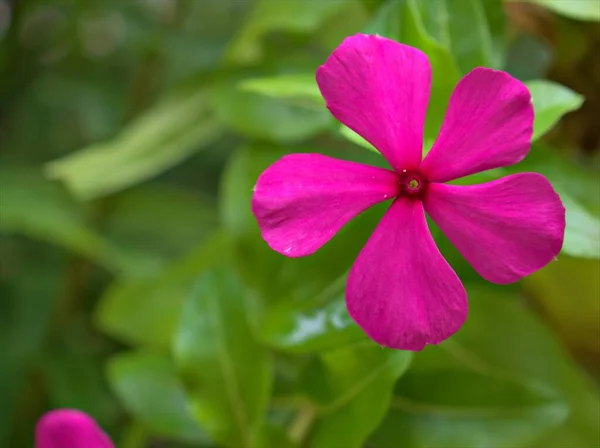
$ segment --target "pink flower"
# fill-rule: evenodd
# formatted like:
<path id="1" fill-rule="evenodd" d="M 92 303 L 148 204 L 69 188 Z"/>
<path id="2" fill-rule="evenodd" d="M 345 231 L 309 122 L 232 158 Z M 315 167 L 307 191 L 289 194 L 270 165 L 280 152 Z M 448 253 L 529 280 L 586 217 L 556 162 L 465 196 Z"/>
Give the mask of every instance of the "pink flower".
<path id="1" fill-rule="evenodd" d="M 272 249 L 293 258 L 313 254 L 351 219 L 375 203 L 395 199 L 350 269 L 345 297 L 349 313 L 371 339 L 383 346 L 416 351 L 446 339 L 457 331 L 467 318 L 467 294 L 457 275 L 441 255 L 427 227 L 425 211 L 482 277 L 497 284 L 512 283 L 548 264 L 562 248 L 566 214 L 560 199 L 546 178 L 536 173 L 515 174 L 481 185 L 455 186 L 444 182 L 487 170 L 519 163 L 529 151 L 534 115 L 530 94 L 526 86 L 504 72 L 478 67 L 461 79 L 451 97 L 443 126 L 433 147 L 422 161 L 424 122 L 431 84 L 431 69 L 427 58 L 421 51 L 378 36 L 358 35 L 347 38 L 317 71 L 316 79 L 327 106 L 334 117 L 370 142 L 387 159 L 393 171 L 314 154 L 288 154 L 265 170 L 258 178 L 251 205 L 264 238 Z"/>
<path id="2" fill-rule="evenodd" d="M 109 438 L 91 417 L 81 411 L 69 409 L 58 409 L 46 413 L 37 423 L 35 435 L 35 448 L 114 448 L 113 444 Z"/>

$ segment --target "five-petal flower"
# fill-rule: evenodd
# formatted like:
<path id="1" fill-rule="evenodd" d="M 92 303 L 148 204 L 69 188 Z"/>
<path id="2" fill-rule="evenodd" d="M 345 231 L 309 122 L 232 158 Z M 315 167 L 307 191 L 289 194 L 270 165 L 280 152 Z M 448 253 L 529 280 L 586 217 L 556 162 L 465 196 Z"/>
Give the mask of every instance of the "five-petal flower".
<path id="1" fill-rule="evenodd" d="M 349 314 L 376 343 L 405 350 L 420 350 L 427 344 L 437 344 L 454 334 L 467 318 L 467 295 L 459 279 L 437 248 L 426 224 L 425 211 L 482 277 L 497 284 L 512 283 L 548 264 L 562 248 L 566 214 L 560 199 L 546 178 L 536 173 L 515 174 L 482 185 L 456 186 L 444 182 L 486 170 L 515 164 L 525 157 L 530 148 L 534 114 L 530 94 L 525 85 L 504 72 L 478 67 L 461 79 L 451 97 L 440 133 L 428 155 L 422 160 L 423 132 L 431 82 L 431 69 L 426 55 L 414 48 L 377 36 L 359 34 L 345 39 L 315 75 L 328 108 L 334 117 L 371 143 L 386 158 L 393 171 L 313 154 L 288 154 L 265 170 L 256 183 L 251 204 L 263 237 L 272 249 L 293 258 L 313 254 L 351 219 L 378 202 L 394 200 L 351 268 L 345 294 Z"/>

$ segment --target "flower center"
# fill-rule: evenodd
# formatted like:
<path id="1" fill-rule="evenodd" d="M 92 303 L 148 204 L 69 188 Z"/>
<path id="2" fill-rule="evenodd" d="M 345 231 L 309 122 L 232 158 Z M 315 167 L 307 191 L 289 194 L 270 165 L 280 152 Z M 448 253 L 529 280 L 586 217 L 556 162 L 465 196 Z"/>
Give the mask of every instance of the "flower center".
<path id="1" fill-rule="evenodd" d="M 427 183 L 420 173 L 413 171 L 402 170 L 399 174 L 400 195 L 408 196 L 413 197 L 421 197 L 424 193 L 425 188 Z"/>

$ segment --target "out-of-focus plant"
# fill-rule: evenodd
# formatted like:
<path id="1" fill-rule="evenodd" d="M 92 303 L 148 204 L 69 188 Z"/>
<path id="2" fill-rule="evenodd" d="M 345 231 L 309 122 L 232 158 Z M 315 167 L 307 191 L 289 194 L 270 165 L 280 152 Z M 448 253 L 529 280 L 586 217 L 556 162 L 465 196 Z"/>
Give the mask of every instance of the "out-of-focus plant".
<path id="1" fill-rule="evenodd" d="M 600 404 L 597 386 L 573 359 L 575 352 L 597 377 L 599 369 L 587 361 L 600 353 L 598 267 L 600 256 L 600 177 L 589 153 L 582 153 L 560 124 L 562 116 L 598 99 L 583 97 L 594 89 L 575 91 L 546 77 L 553 57 L 585 58 L 585 53 L 570 54 L 518 29 L 513 6 L 550 15 L 560 26 L 557 39 L 587 41 L 582 29 L 599 21 L 600 7 L 595 0 L 505 2 L 498 0 L 180 0 L 58 0 L 4 1 L 0 1 L 1 129 L 0 168 L 0 345 L 3 357 L 0 378 L 0 446 L 30 446 L 35 422 L 47 408 L 76 407 L 91 415 L 121 448 L 147 447 L 154 441 L 177 447 L 283 448 L 418 447 L 587 448 L 599 445 Z M 541 172 L 553 183 L 568 210 L 565 243 L 558 261 L 515 285 L 502 287 L 485 284 L 438 230 L 433 229 L 437 245 L 465 282 L 470 301 L 469 318 L 460 332 L 443 344 L 413 354 L 381 348 L 370 341 L 346 313 L 343 291 L 347 272 L 384 210 L 376 206 L 348 225 L 318 253 L 305 259 L 286 259 L 271 251 L 262 239 L 250 208 L 252 189 L 260 172 L 280 157 L 291 152 L 315 152 L 374 165 L 383 163 L 364 141 L 330 117 L 316 87 L 313 73 L 344 37 L 360 32 L 376 33 L 421 49 L 432 62 L 433 82 L 425 139 L 426 151 L 434 142 L 452 89 L 460 77 L 477 65 L 502 69 L 527 82 L 536 112 L 532 152 L 513 171 Z M 511 167 L 470 176 L 465 182 L 479 183 L 512 173 Z"/>

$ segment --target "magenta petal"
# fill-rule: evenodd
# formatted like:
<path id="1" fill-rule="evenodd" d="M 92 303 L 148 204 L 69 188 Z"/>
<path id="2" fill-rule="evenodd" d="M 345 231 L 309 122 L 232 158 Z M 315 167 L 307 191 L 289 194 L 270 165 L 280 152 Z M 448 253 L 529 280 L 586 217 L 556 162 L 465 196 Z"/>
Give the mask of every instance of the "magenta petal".
<path id="1" fill-rule="evenodd" d="M 47 413 L 39 420 L 36 427 L 35 442 L 35 448 L 114 448 L 113 444 L 107 436 L 91 417 L 81 411 L 68 409 L 58 409 Z"/>
<path id="2" fill-rule="evenodd" d="M 349 313 L 370 338 L 381 345 L 397 349 L 419 351 L 427 344 L 437 344 L 454 334 L 464 322 L 467 316 L 467 296 L 459 278 L 439 252 L 428 229 L 422 204 L 418 201 L 411 201 L 405 198 L 398 198 L 392 205 L 359 255 L 350 272 L 347 285 L 346 300 Z"/>
<path id="3" fill-rule="evenodd" d="M 347 222 L 360 213 L 375 204 L 394 197 L 398 191 L 397 176 L 392 172 L 384 169 L 336 159 L 318 154 L 294 154 L 285 156 L 265 170 L 258 179 L 252 200 L 252 210 L 258 222 L 263 237 L 272 249 L 290 257 L 300 257 L 313 253 L 334 236 Z"/>
<path id="4" fill-rule="evenodd" d="M 469 186 L 458 186 L 443 184 L 430 184 L 425 203 L 426 211 L 477 272 L 488 281 L 501 284 L 512 283 L 544 266 L 557 256 L 562 247 L 565 227 L 565 210 L 558 195 L 544 176 L 534 173 L 523 173 L 509 176 L 484 184 Z"/>
<path id="5" fill-rule="evenodd" d="M 432 182 L 444 182 L 486 170 L 515 164 L 524 158 L 529 151 L 533 129 L 534 112 L 529 91 L 523 83 L 504 72 L 483 68 L 476 68 L 462 78 L 452 94 L 444 122 L 437 140 L 421 165 L 421 169 Z"/>
<path id="6" fill-rule="evenodd" d="M 316 79 L 327 106 L 335 118 L 363 137 L 380 151 L 394 169 L 416 169 L 421 161 L 424 123 L 431 83 L 431 68 L 426 55 L 419 50 L 379 36 L 358 34 L 345 39 L 317 71 Z"/>

